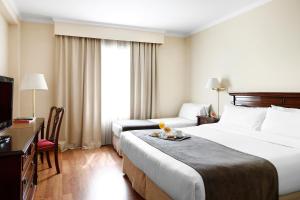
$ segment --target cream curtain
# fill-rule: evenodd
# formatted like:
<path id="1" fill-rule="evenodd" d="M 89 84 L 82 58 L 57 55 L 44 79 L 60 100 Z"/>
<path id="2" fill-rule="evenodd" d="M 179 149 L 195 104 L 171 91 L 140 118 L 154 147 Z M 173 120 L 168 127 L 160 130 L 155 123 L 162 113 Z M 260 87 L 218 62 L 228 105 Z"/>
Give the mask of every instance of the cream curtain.
<path id="1" fill-rule="evenodd" d="M 66 149 L 79 147 L 88 148 L 101 147 L 101 136 L 100 117 L 101 112 L 100 108 L 101 100 L 101 68 L 100 64 L 101 48 L 101 41 L 98 39 L 83 38 L 66 36 L 56 36 L 56 52 L 55 57 L 56 65 L 55 72 L 57 81 L 56 84 L 56 104 L 65 107 L 66 112 L 63 125 L 61 129 L 61 140 L 66 141 L 64 146 Z"/>
<path id="2" fill-rule="evenodd" d="M 158 44 L 146 43 L 132 42 L 131 45 L 131 114 L 131 119 L 145 119 L 154 118 L 156 114 L 156 81 L 157 67 L 157 52 Z"/>

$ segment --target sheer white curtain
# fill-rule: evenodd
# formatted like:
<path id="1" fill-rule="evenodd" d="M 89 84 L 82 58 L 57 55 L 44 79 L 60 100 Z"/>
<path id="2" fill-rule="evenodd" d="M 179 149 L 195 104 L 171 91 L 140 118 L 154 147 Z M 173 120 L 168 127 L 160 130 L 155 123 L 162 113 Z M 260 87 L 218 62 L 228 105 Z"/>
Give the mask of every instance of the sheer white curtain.
<path id="1" fill-rule="evenodd" d="M 102 40 L 101 43 L 101 120 L 102 140 L 102 144 L 111 144 L 112 140 L 112 121 L 120 119 L 130 119 L 130 43 L 122 41 Z"/>

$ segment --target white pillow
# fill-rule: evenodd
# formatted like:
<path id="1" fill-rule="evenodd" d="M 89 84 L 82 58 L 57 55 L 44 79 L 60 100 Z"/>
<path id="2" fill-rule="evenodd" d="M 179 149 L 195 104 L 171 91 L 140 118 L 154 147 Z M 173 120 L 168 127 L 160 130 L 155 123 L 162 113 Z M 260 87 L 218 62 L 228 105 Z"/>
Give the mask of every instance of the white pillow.
<path id="1" fill-rule="evenodd" d="M 246 130 L 252 131 L 255 130 L 259 130 L 264 119 L 266 114 L 267 108 L 261 108 L 245 107 L 230 105 L 225 105 L 224 110 L 219 123 L 222 125 L 232 128 L 236 128 Z"/>
<path id="2" fill-rule="evenodd" d="M 272 108 L 277 110 L 289 112 L 296 112 L 300 113 L 300 109 L 294 108 L 288 108 L 279 106 L 271 105 Z"/>
<path id="3" fill-rule="evenodd" d="M 210 105 L 204 104 L 186 103 L 184 103 L 181 108 L 181 109 L 179 113 L 179 117 L 195 121 L 197 121 L 197 120 L 196 116 L 201 115 L 208 115 L 209 111 Z"/>
<path id="4" fill-rule="evenodd" d="M 300 139 L 300 112 L 289 112 L 276 109 L 273 108 L 269 108 L 267 112 L 266 117 L 262 125 L 261 131 L 279 135 L 283 136 L 292 137 L 299 139 Z"/>

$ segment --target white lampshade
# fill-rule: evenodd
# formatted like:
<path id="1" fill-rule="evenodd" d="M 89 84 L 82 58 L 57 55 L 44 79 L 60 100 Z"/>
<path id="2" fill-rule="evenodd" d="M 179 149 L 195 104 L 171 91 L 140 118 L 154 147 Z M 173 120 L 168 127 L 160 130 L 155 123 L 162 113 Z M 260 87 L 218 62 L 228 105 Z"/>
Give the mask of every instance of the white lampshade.
<path id="1" fill-rule="evenodd" d="M 23 78 L 21 85 L 21 90 L 48 90 L 47 84 L 45 78 L 43 74 L 35 73 L 31 73 L 29 74 L 25 74 L 25 76 Z"/>
<path id="2" fill-rule="evenodd" d="M 217 78 L 212 78 L 208 79 L 208 80 L 206 84 L 206 88 L 209 89 L 213 89 L 221 87 L 220 86 L 220 84 Z"/>

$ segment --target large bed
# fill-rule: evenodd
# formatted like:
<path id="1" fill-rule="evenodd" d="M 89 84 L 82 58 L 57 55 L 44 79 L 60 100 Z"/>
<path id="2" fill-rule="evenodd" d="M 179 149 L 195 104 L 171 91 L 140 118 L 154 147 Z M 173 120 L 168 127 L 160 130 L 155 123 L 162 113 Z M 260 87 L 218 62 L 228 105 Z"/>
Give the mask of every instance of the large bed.
<path id="1" fill-rule="evenodd" d="M 145 199 L 178 199 L 205 200 L 205 185 L 202 177 L 196 170 L 180 161 L 166 154 L 137 137 L 131 131 L 121 135 L 121 145 L 124 157 L 123 168 L 124 172 L 132 183 L 133 188 Z M 293 200 L 300 199 L 300 140 L 283 137 L 255 131 L 248 131 L 222 126 L 222 124 L 213 124 L 184 128 L 180 129 L 193 137 L 200 137 L 225 146 L 238 151 L 265 159 L 272 163 L 277 170 L 278 178 L 278 185 L 280 200 Z M 234 105 L 257 107 L 267 107 L 273 105 L 298 108 L 300 107 L 300 94 L 292 93 L 231 93 Z"/>

